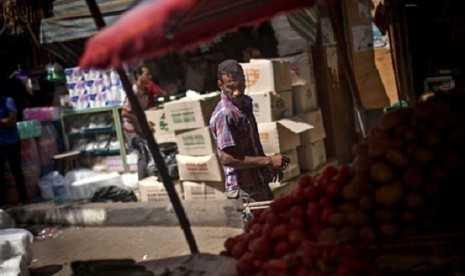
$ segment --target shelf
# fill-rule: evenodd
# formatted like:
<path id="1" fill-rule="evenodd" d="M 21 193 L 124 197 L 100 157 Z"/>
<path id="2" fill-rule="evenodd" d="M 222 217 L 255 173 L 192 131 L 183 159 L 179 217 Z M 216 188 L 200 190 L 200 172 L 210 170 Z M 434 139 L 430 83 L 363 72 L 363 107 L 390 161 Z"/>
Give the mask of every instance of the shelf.
<path id="1" fill-rule="evenodd" d="M 111 133 L 115 133 L 116 129 L 113 127 L 107 127 L 105 128 L 100 128 L 84 129 L 84 130 L 68 132 L 67 134 L 68 136 L 81 135 L 96 134 Z"/>
<path id="2" fill-rule="evenodd" d="M 92 155 L 119 155 L 120 153 L 120 149 L 116 149 L 118 150 L 99 150 L 85 151 L 81 151 L 81 154 Z"/>

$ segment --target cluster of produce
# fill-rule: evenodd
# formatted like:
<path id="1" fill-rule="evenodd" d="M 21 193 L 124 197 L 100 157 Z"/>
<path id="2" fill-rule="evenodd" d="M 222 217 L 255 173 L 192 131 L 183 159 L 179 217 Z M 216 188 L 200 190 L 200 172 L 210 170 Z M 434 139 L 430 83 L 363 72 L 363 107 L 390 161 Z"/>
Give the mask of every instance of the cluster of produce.
<path id="1" fill-rule="evenodd" d="M 321 174 L 301 176 L 294 191 L 273 201 L 269 208 L 255 212 L 253 219 L 247 223 L 244 233 L 226 240 L 223 254 L 238 259 L 238 270 L 241 275 L 252 274 L 259 272 L 263 275 L 306 275 L 310 271 L 334 275 L 363 275 L 370 265 L 358 266 L 361 262 L 351 250 L 340 250 L 344 246 L 390 240 L 403 236 L 432 233 L 462 231 L 464 222 L 460 219 L 461 203 L 465 194 L 465 163 L 461 158 L 465 151 L 465 110 L 462 105 L 465 101 L 465 96 L 461 94 L 439 94 L 419 103 L 413 108 L 402 108 L 385 115 L 378 126 L 371 131 L 370 135 L 353 147 L 355 159 L 351 165 L 333 166 L 326 167 Z M 321 253 L 323 243 L 325 250 L 338 253 Z"/>
<path id="2" fill-rule="evenodd" d="M 460 218 L 461 202 L 464 196 L 465 164 L 462 157 L 465 153 L 465 113 L 462 105 L 465 99 L 464 95 L 457 92 L 453 94 L 437 94 L 411 108 L 400 109 L 384 116 L 378 127 L 373 130 L 368 137 L 354 147 L 355 159 L 353 163 L 354 176 L 345 190 L 350 190 L 348 194 L 344 193 L 345 198 L 360 205 L 366 205 L 373 222 L 375 232 L 393 236 L 445 232 L 453 232 L 463 230 L 463 222 Z"/>

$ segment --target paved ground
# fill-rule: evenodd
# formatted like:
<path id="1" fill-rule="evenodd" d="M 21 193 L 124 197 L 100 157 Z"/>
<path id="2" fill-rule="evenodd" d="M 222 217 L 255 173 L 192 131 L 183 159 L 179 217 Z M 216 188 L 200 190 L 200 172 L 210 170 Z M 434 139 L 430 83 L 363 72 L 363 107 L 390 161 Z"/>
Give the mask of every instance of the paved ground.
<path id="1" fill-rule="evenodd" d="M 186 255 L 191 253 L 181 228 L 177 227 L 150 226 L 136 227 L 84 227 L 69 226 L 48 229 L 48 235 L 42 235 L 43 239 L 34 241 L 32 245 L 33 261 L 30 265 L 31 271 L 31 276 L 44 276 L 48 275 L 67 276 L 71 275 L 70 263 L 77 260 L 112 259 L 119 259 L 128 258 L 133 259 L 137 262 Z M 200 252 L 218 254 L 223 248 L 223 243 L 227 237 L 243 232 L 240 228 L 216 227 L 191 227 Z M 30 230 L 38 232 L 45 227 L 38 227 Z"/>

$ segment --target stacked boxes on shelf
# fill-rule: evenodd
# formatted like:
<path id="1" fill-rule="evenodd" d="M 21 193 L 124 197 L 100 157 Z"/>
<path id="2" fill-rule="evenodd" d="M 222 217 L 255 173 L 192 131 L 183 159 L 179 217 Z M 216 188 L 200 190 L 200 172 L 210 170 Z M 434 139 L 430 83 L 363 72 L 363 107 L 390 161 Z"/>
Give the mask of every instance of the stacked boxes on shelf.
<path id="1" fill-rule="evenodd" d="M 215 143 L 209 128 L 209 121 L 214 110 L 220 99 L 220 92 L 213 92 L 208 94 L 195 97 L 186 97 L 175 101 L 169 102 L 164 105 L 164 117 L 166 120 L 166 126 L 169 126 L 170 136 L 174 135 L 175 140 L 177 144 L 179 153 L 176 157 L 179 173 L 180 180 L 183 190 L 185 200 L 201 199 L 205 200 L 212 199 L 224 199 L 223 191 L 224 189 L 224 173 L 217 154 Z M 164 137 L 159 137 L 164 139 L 169 135 L 164 131 Z M 156 132 L 154 137 L 158 138 Z"/>
<path id="2" fill-rule="evenodd" d="M 294 113 L 293 95 L 289 62 L 277 59 L 273 60 L 265 59 L 253 59 L 248 63 L 242 63 L 246 79 L 246 93 L 254 100 L 254 114 L 256 118 L 258 126 L 258 130 L 265 154 L 272 155 L 279 153 L 286 154 L 291 160 L 288 169 L 284 171 L 284 176 L 282 182 L 288 180 L 300 175 L 300 170 L 296 148 L 300 145 L 300 138 L 297 130 L 290 127 L 282 119 L 292 117 Z"/>
<path id="3" fill-rule="evenodd" d="M 281 59 L 290 62 L 293 101 L 295 120 L 304 123 L 310 124 L 313 127 L 309 130 L 301 133 L 301 144 L 298 148 L 299 158 L 299 163 L 303 171 L 307 171 L 314 172 L 327 162 L 324 140 L 326 136 L 321 111 L 319 108 L 317 98 L 315 77 L 313 63 L 311 53 L 303 52 L 303 53 L 287 57 Z"/>
<path id="4" fill-rule="evenodd" d="M 253 59 L 248 63 L 243 63 L 246 79 L 246 93 L 254 99 L 254 113 L 257 120 L 260 137 L 265 153 L 269 155 L 280 153 L 287 155 L 292 160 L 284 175 L 283 182 L 299 176 L 302 171 L 315 171 L 326 162 L 326 155 L 324 142 L 325 134 L 321 113 L 318 107 L 315 81 L 311 56 L 306 53 L 296 55 L 284 58 L 268 59 Z"/>
<path id="5" fill-rule="evenodd" d="M 220 93 L 215 92 L 193 99 L 185 98 L 175 102 L 168 103 L 165 107 L 170 121 L 173 125 L 174 130 L 179 153 L 177 157 L 180 178 L 184 192 L 184 198 L 188 200 L 204 199 L 202 200 L 225 198 L 223 194 L 224 186 L 224 173 L 216 151 L 215 143 L 209 128 L 209 121 L 214 110 L 217 104 L 220 100 Z"/>
<path id="6" fill-rule="evenodd" d="M 96 70 L 92 69 L 88 70 L 82 70 L 77 67 L 65 69 L 66 80 L 71 104 L 74 109 L 81 109 L 114 105 L 122 105 L 126 95 L 118 74 L 115 70 Z"/>

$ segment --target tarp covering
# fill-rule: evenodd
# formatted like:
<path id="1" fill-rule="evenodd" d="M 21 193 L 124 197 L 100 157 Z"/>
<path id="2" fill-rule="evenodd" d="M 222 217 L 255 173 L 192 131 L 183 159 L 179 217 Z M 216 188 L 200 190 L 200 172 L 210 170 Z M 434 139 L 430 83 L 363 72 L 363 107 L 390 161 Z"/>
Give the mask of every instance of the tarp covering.
<path id="1" fill-rule="evenodd" d="M 309 9 L 301 9 L 296 11 L 290 12 L 287 16 L 290 26 L 302 37 L 310 44 L 315 44 L 318 28 L 319 16 L 317 5 Z"/>
<path id="2" fill-rule="evenodd" d="M 86 38 L 98 32 L 94 21 L 85 0 L 56 0 L 53 4 L 53 11 L 54 17 L 43 19 L 40 25 L 40 43 L 43 44 L 68 41 L 78 39 Z M 96 0 L 106 23 L 109 25 L 122 13 L 130 8 L 137 0 Z"/>
<path id="3" fill-rule="evenodd" d="M 95 68 L 121 67 L 123 63 L 143 59 L 149 57 L 162 55 L 170 51 L 177 52 L 192 48 L 203 42 L 212 40 L 219 34 L 233 31 L 242 26 L 257 24 L 269 19 L 280 12 L 285 12 L 301 8 L 309 8 L 315 4 L 315 0 L 196 0 L 155 0 L 139 5 L 127 12 L 116 22 L 88 40 L 79 65 L 83 68 L 97 67 Z"/>

